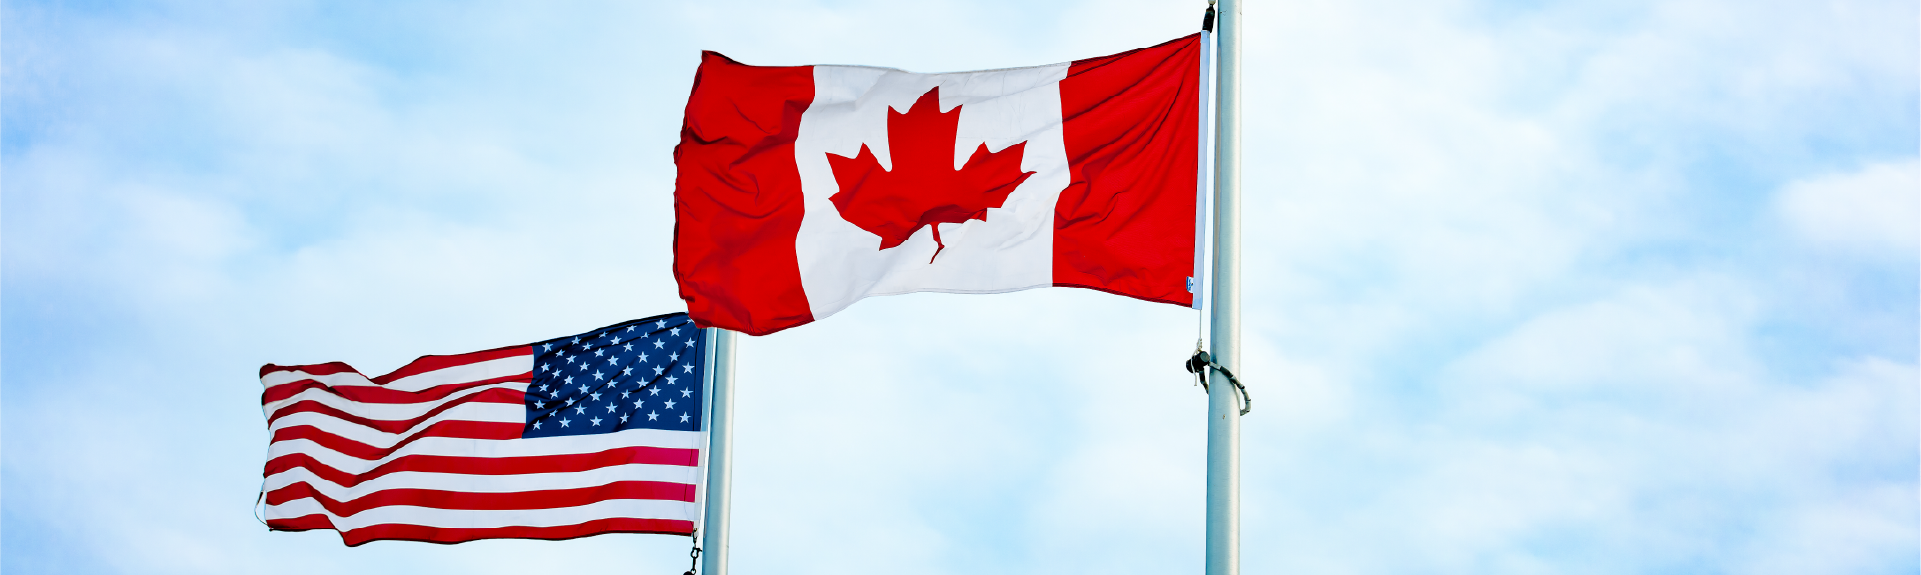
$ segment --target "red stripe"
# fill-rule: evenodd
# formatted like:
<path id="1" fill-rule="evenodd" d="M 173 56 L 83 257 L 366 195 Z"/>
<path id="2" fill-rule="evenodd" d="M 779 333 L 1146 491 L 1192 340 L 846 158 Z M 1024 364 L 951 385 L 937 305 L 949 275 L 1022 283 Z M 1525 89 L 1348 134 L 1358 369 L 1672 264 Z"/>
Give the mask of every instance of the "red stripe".
<path id="1" fill-rule="evenodd" d="M 341 420 L 388 433 L 403 433 L 437 415 L 459 406 L 474 403 L 489 403 L 525 405 L 525 392 L 515 389 L 493 388 L 443 402 L 416 417 L 405 420 L 378 420 L 350 414 L 335 407 L 312 400 L 300 400 L 274 411 L 268 418 L 269 425 L 281 418 L 298 413 L 317 413 L 331 416 Z"/>
<path id="2" fill-rule="evenodd" d="M 439 400 L 462 390 L 499 383 L 532 381 L 532 373 L 528 372 L 459 384 L 436 386 L 416 392 L 369 386 L 345 386 L 333 387 L 311 379 L 295 381 L 270 387 L 262 393 L 262 405 L 284 400 L 307 390 L 318 389 L 355 402 L 389 404 L 423 403 Z"/>
<path id="3" fill-rule="evenodd" d="M 516 345 L 477 352 L 453 355 L 434 355 L 422 356 L 395 371 L 369 379 L 374 383 L 384 385 L 398 379 L 431 371 L 497 359 L 533 355 L 531 345 Z M 271 373 L 287 371 L 300 371 L 316 376 L 350 372 L 360 373 L 348 364 L 341 362 L 331 362 L 320 364 L 285 366 L 266 364 L 260 368 L 260 376 L 264 377 Z"/>
<path id="4" fill-rule="evenodd" d="M 437 422 L 421 429 L 399 441 L 390 448 L 380 448 L 336 435 L 309 425 L 298 425 L 276 430 L 270 442 L 304 439 L 312 441 L 321 446 L 348 456 L 368 460 L 376 460 L 384 458 L 413 442 L 427 437 L 498 440 L 517 439 L 522 436 L 524 424 L 505 422 L 485 422 L 458 420 Z"/>
<path id="5" fill-rule="evenodd" d="M 341 533 L 344 544 L 348 546 L 358 546 L 375 540 L 404 540 L 447 544 L 478 540 L 507 538 L 553 540 L 567 539 L 607 533 L 637 533 L 690 535 L 694 529 L 692 521 L 631 518 L 609 518 L 590 521 L 570 526 L 536 527 L 466 528 L 438 528 L 413 525 L 389 524 L 373 525 Z M 285 531 L 299 531 L 334 528 L 328 516 L 317 514 L 294 518 L 268 520 L 270 529 Z"/>
<path id="6" fill-rule="evenodd" d="M 407 488 L 387 489 L 372 492 L 351 500 L 340 501 L 329 498 L 306 482 L 299 482 L 266 492 L 264 499 L 267 505 L 277 505 L 310 497 L 335 516 L 347 517 L 374 508 L 397 505 L 452 510 L 516 510 L 576 507 L 603 501 L 628 499 L 647 500 L 694 501 L 694 484 L 648 481 L 618 481 L 599 486 L 565 489 L 499 493 L 483 493 Z"/>
<path id="7" fill-rule="evenodd" d="M 388 461 L 357 475 L 338 470 L 322 463 L 306 453 L 295 453 L 272 458 L 265 467 L 265 475 L 269 476 L 295 468 L 305 468 L 321 478 L 344 487 L 351 487 L 395 472 L 455 473 L 473 475 L 505 475 L 577 472 L 628 464 L 669 465 L 691 467 L 698 466 L 699 450 L 636 446 L 589 453 L 511 457 L 469 457 L 426 455 L 407 455 Z"/>
<path id="8" fill-rule="evenodd" d="M 422 356 L 405 366 L 387 374 L 372 378 L 373 383 L 384 385 L 401 378 L 442 369 L 497 359 L 522 356 L 529 356 L 533 354 L 531 346 L 525 345 L 517 345 L 490 350 L 456 355 L 434 355 Z"/>
<path id="9" fill-rule="evenodd" d="M 692 319 L 701 327 L 720 327 L 759 336 L 814 320 L 802 287 L 795 245 L 803 215 L 804 200 L 794 149 L 801 118 L 814 96 L 812 67 L 760 67 L 743 65 L 715 52 L 704 52 L 686 108 L 680 144 L 676 146 L 674 273 Z"/>
<path id="10" fill-rule="evenodd" d="M 450 367 L 519 356 L 532 356 L 534 349 L 530 346 L 506 346 L 500 348 L 456 356 L 424 356 L 385 375 L 370 378 L 376 385 L 386 385 L 395 379 Z M 277 365 L 270 363 L 259 365 L 259 377 L 267 377 L 267 373 L 276 373 L 280 371 L 304 371 L 309 375 L 333 375 L 337 373 L 359 373 L 353 366 L 343 362 L 327 362 L 308 365 Z"/>
<path id="11" fill-rule="evenodd" d="M 1199 34 L 1150 47 L 1071 63 L 1067 78 L 1060 83 L 1065 144 L 1070 165 L 1070 183 L 1057 199 L 1054 236 L 1054 285 L 1089 288 L 1146 300 L 1190 306 L 1194 296 L 1186 291 L 1186 280 L 1193 272 L 1198 154 L 1198 109 Z"/>

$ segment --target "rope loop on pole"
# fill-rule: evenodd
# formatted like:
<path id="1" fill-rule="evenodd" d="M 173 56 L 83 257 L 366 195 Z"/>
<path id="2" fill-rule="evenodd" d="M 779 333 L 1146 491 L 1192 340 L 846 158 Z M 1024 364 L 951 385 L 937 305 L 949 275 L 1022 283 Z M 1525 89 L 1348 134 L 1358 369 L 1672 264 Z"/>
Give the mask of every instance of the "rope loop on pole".
<path id="1" fill-rule="evenodd" d="M 1207 374 L 1209 369 L 1217 371 L 1226 376 L 1229 382 L 1238 393 L 1242 403 L 1242 407 L 1239 413 L 1243 416 L 1250 412 L 1252 400 L 1244 386 L 1230 370 L 1216 362 L 1207 352 L 1197 348 L 1196 352 L 1185 362 L 1184 366 L 1188 372 L 1193 373 L 1197 376 L 1197 380 L 1204 391 L 1208 391 Z"/>

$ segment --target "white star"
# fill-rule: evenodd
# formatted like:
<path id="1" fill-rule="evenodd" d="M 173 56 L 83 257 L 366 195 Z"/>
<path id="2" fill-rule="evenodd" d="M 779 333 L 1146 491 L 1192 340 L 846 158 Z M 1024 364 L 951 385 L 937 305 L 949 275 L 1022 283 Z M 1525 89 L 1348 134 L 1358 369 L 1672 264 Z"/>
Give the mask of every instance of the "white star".
<path id="1" fill-rule="evenodd" d="M 621 338 L 617 336 L 614 336 L 611 341 L 611 344 L 616 345 L 620 344 Z"/>
<path id="2" fill-rule="evenodd" d="M 694 340 L 690 339 L 689 339 L 685 341 L 685 346 L 690 347 L 694 346 Z"/>
<path id="3" fill-rule="evenodd" d="M 623 376 L 631 375 L 632 371 L 632 367 L 630 365 L 629 367 L 623 368 L 621 372 Z"/>
<path id="4" fill-rule="evenodd" d="M 573 378 L 570 376 L 566 376 L 564 379 L 564 384 L 572 384 Z"/>
<path id="5" fill-rule="evenodd" d="M 632 342 L 627 344 L 623 344 L 623 350 L 626 351 L 631 352 L 633 348 Z"/>
<path id="6" fill-rule="evenodd" d="M 672 399 L 669 400 L 665 402 L 665 407 L 669 409 L 672 409 L 675 403 Z"/>
<path id="7" fill-rule="evenodd" d="M 619 357 L 608 357 L 608 365 L 616 365 Z"/>
<path id="8" fill-rule="evenodd" d="M 552 343 L 548 343 L 543 345 L 543 351 L 551 351 L 552 347 Z"/>
<path id="9" fill-rule="evenodd" d="M 670 359 L 669 357 L 670 362 L 673 361 L 677 361 L 679 356 L 678 357 L 678 353 L 670 353 Z"/>
<path id="10" fill-rule="evenodd" d="M 689 389 L 683 389 L 682 392 L 682 397 L 690 397 L 693 390 Z"/>
<path id="11" fill-rule="evenodd" d="M 581 371 L 585 371 L 588 367 L 588 363 L 586 362 L 582 362 L 579 366 L 579 370 Z"/>
<path id="12" fill-rule="evenodd" d="M 593 374 L 596 381 L 604 380 L 604 373 L 597 371 Z"/>
<path id="13" fill-rule="evenodd" d="M 690 418 L 690 414 L 681 414 L 680 417 L 680 422 L 685 423 L 689 422 Z"/>
<path id="14" fill-rule="evenodd" d="M 657 412 L 650 412 L 648 415 L 648 420 L 651 421 L 657 420 L 658 415 Z"/>
<path id="15" fill-rule="evenodd" d="M 600 399 L 600 393 L 592 393 L 591 396 L 591 401 L 599 401 Z"/>
<path id="16" fill-rule="evenodd" d="M 623 414 L 621 415 L 620 416 L 620 422 L 623 424 L 627 422 L 629 417 L 627 414 Z"/>
<path id="17" fill-rule="evenodd" d="M 657 340 L 653 342 L 656 348 L 660 349 L 664 348 L 664 340 Z"/>
<path id="18" fill-rule="evenodd" d="M 533 428 L 537 430 L 542 428 L 541 427 L 541 422 L 536 420 L 533 424 Z"/>
<path id="19" fill-rule="evenodd" d="M 595 356 L 598 357 L 603 357 L 605 349 L 598 349 L 596 350 L 595 351 Z"/>
<path id="20" fill-rule="evenodd" d="M 584 414 L 585 406 L 584 404 L 582 405 L 575 406 L 576 411 L 577 409 L 577 414 Z"/>
<path id="21" fill-rule="evenodd" d="M 661 375 L 664 371 L 663 367 L 656 366 L 652 368 L 657 376 Z"/>
<path id="22" fill-rule="evenodd" d="M 574 404 L 575 400 L 573 398 L 569 398 L 565 400 L 566 405 L 570 406 Z"/>
<path id="23" fill-rule="evenodd" d="M 675 376 L 667 376 L 667 383 L 670 385 L 674 384 L 677 381 Z"/>
<path id="24" fill-rule="evenodd" d="M 596 426 L 600 425 L 601 419 L 597 418 L 593 418 L 589 421 L 595 426 Z"/>
<path id="25" fill-rule="evenodd" d="M 545 372 L 549 370 L 549 365 L 545 363 L 543 363 L 540 367 L 540 372 Z"/>
<path id="26" fill-rule="evenodd" d="M 659 321 L 657 321 L 657 329 L 664 328 L 665 328 L 666 324 L 667 323 L 663 320 Z"/>
<path id="27" fill-rule="evenodd" d="M 536 409 L 543 409 L 544 407 L 544 401 L 536 401 L 535 404 Z"/>
<path id="28" fill-rule="evenodd" d="M 572 343 L 580 343 L 581 341 L 580 337 L 577 336 L 573 338 Z"/>
<path id="29" fill-rule="evenodd" d="M 675 336 L 679 335 L 680 329 L 679 327 L 675 327 L 670 330 L 670 334 Z"/>
<path id="30" fill-rule="evenodd" d="M 638 355 L 638 362 L 643 363 L 647 363 L 647 356 L 644 352 Z"/>
<path id="31" fill-rule="evenodd" d="M 588 392 L 589 391 L 589 387 L 587 385 L 583 385 L 579 388 L 582 393 Z"/>
<path id="32" fill-rule="evenodd" d="M 567 363 L 572 364 L 574 361 L 574 357 L 572 356 L 563 356 L 563 357 Z"/>
<path id="33" fill-rule="evenodd" d="M 648 388 L 650 395 L 658 395 L 661 388 L 653 387 Z"/>
<path id="34" fill-rule="evenodd" d="M 636 326 L 630 326 L 632 325 L 628 326 L 627 325 L 626 331 L 634 331 L 636 328 Z"/>
<path id="35" fill-rule="evenodd" d="M 694 370 L 696 366 L 689 364 L 687 365 L 683 365 L 684 373 L 691 374 Z"/>
<path id="36" fill-rule="evenodd" d="M 546 391 L 548 390 L 548 386 L 547 384 L 543 384 L 538 388 L 542 391 Z"/>
<path id="37" fill-rule="evenodd" d="M 568 427 L 571 420 L 567 419 L 563 419 L 560 421 L 563 427 Z"/>
<path id="38" fill-rule="evenodd" d="M 629 391 L 623 391 L 621 394 L 621 398 L 624 399 L 628 399 L 631 392 Z"/>
<path id="39" fill-rule="evenodd" d="M 636 410 L 642 407 L 643 403 L 643 401 L 636 401 L 634 405 Z"/>
<path id="40" fill-rule="evenodd" d="M 610 414 L 616 410 L 616 405 L 615 405 L 611 403 L 607 406 L 607 410 Z"/>

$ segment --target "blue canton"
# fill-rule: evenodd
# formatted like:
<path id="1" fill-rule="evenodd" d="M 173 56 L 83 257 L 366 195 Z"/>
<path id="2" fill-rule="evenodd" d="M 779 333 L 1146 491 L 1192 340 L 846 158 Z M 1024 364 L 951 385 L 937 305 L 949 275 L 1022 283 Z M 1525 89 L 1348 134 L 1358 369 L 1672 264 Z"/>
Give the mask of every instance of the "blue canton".
<path id="1" fill-rule="evenodd" d="M 642 428 L 698 432 L 702 424 L 705 334 L 683 313 L 626 322 L 587 333 L 532 344 L 535 356 L 533 381 L 527 391 L 525 438 L 591 434 Z"/>

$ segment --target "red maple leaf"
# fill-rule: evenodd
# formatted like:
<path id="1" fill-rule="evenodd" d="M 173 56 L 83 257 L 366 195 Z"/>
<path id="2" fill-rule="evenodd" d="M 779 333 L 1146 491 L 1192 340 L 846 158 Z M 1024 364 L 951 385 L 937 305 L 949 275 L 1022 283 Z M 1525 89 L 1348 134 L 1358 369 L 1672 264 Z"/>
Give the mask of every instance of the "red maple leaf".
<path id="1" fill-rule="evenodd" d="M 931 227 L 937 246 L 935 258 L 944 248 L 937 225 L 944 223 L 958 224 L 970 219 L 986 221 L 987 208 L 1000 208 L 1012 191 L 1035 172 L 1020 171 L 1025 141 L 991 153 L 983 142 L 958 171 L 952 167 L 961 105 L 946 113 L 939 112 L 939 90 L 937 86 L 920 97 L 905 114 L 889 109 L 887 127 L 893 170 L 885 170 L 864 143 L 854 159 L 830 153 L 828 159 L 840 191 L 829 198 L 845 220 L 880 237 L 881 251 L 901 245 L 923 226 Z"/>

